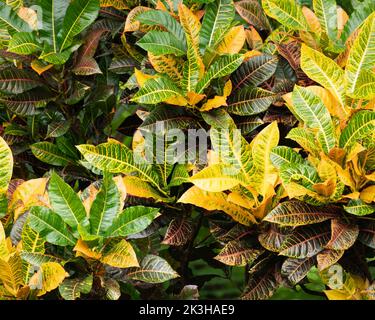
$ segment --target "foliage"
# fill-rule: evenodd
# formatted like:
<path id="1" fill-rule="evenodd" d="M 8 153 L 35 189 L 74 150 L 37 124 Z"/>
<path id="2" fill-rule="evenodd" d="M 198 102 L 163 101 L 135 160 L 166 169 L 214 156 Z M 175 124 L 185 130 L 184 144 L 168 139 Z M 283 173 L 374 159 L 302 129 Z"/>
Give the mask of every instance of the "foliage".
<path id="1" fill-rule="evenodd" d="M 52 0 L 10 1 L 0 0 L 0 299 L 188 299 L 209 298 L 280 299 L 287 293 L 291 299 L 374 299 L 375 199 L 375 46 L 375 7 L 373 1 L 304 1 L 284 0 L 146 1 Z M 191 137 L 192 132 L 209 132 L 198 140 L 206 149 L 193 150 L 188 141 L 178 144 L 176 133 Z"/>

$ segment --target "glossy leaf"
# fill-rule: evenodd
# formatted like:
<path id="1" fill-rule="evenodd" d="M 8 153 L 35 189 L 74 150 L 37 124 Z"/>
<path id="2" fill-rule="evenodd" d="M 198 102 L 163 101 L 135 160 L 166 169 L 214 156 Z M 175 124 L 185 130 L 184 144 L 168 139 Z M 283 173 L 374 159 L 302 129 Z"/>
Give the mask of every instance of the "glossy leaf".
<path id="1" fill-rule="evenodd" d="M 130 279 L 142 281 L 149 283 L 162 283 L 169 280 L 179 277 L 179 276 L 171 267 L 166 260 L 158 256 L 154 255 L 146 255 L 141 262 L 139 268 L 131 268 L 127 274 Z"/>
<path id="2" fill-rule="evenodd" d="M 94 276 L 90 275 L 84 278 L 65 279 L 61 285 L 59 287 L 59 292 L 64 299 L 67 300 L 75 300 L 81 297 L 81 294 L 88 294 L 91 290 L 93 282 L 93 277 Z"/>
<path id="3" fill-rule="evenodd" d="M 193 235 L 194 228 L 190 219 L 184 218 L 174 218 L 170 223 L 164 237 L 162 243 L 173 246 L 182 246 L 186 244 L 190 240 Z"/>
<path id="4" fill-rule="evenodd" d="M 125 237 L 129 235 L 138 233 L 146 229 L 152 222 L 155 218 L 159 216 L 159 209 L 155 208 L 140 206 L 135 206 L 127 208 L 116 217 L 111 226 L 107 231 L 106 234 L 109 237 Z"/>
<path id="5" fill-rule="evenodd" d="M 284 226 L 298 226 L 318 223 L 336 217 L 337 208 L 326 206 L 322 207 L 312 206 L 302 202 L 298 201 L 287 201 L 280 204 L 267 215 L 264 220 Z"/>
<path id="6" fill-rule="evenodd" d="M 281 269 L 281 273 L 285 276 L 286 276 L 289 282 L 293 285 L 294 285 L 300 282 L 308 273 L 315 263 L 315 259 L 313 258 L 305 258 L 303 259 L 287 258 L 282 265 Z"/>
<path id="7" fill-rule="evenodd" d="M 85 209 L 81 201 L 78 196 L 71 187 L 67 184 L 54 172 L 51 177 L 48 187 L 48 193 L 50 202 L 53 209 L 68 225 L 74 229 L 76 229 L 79 224 L 86 227 L 88 223 Z"/>
<path id="8" fill-rule="evenodd" d="M 100 190 L 92 204 L 89 215 L 90 217 L 91 234 L 96 235 L 104 235 L 108 229 L 113 224 L 114 220 L 118 214 L 120 209 L 120 196 L 119 191 L 113 179 L 110 175 L 105 174 L 103 180 Z"/>
<path id="9" fill-rule="evenodd" d="M 256 86 L 264 82 L 270 78 L 275 72 L 278 61 L 277 56 L 263 55 L 258 55 L 260 56 L 255 56 L 244 62 L 238 69 L 231 77 L 233 84 L 233 91 L 244 87 L 249 85 Z"/>
<path id="10" fill-rule="evenodd" d="M 311 257 L 315 255 L 324 249 L 324 247 L 328 242 L 330 238 L 330 230 L 321 225 L 319 225 L 312 227 L 302 227 L 294 230 L 291 235 L 286 238 L 281 247 L 280 255 L 288 256 L 288 257 L 301 259 Z"/>
<path id="11" fill-rule="evenodd" d="M 332 219 L 331 222 L 331 237 L 330 241 L 326 244 L 326 248 L 334 250 L 346 250 L 350 248 L 355 242 L 359 233 L 358 225 L 351 225 L 344 222 L 338 219 Z"/>
<path id="12" fill-rule="evenodd" d="M 284 25 L 294 30 L 308 30 L 308 25 L 302 12 L 302 10 L 298 3 L 292 0 L 263 0 L 262 5 L 264 10 L 267 15 L 277 20 Z"/>
<path id="13" fill-rule="evenodd" d="M 31 208 L 29 216 L 30 221 L 30 225 L 33 229 L 41 234 L 49 242 L 61 246 L 66 246 L 68 245 L 73 246 L 75 243 L 75 239 L 69 231 L 66 224 L 64 222 L 59 216 L 51 210 L 45 207 L 36 206 Z"/>
<path id="14" fill-rule="evenodd" d="M 71 161 L 71 160 L 68 156 L 61 152 L 59 148 L 55 145 L 49 142 L 39 142 L 32 145 L 31 144 L 31 149 L 35 157 L 44 162 L 52 165 L 59 166 L 65 166 L 72 162 Z"/>

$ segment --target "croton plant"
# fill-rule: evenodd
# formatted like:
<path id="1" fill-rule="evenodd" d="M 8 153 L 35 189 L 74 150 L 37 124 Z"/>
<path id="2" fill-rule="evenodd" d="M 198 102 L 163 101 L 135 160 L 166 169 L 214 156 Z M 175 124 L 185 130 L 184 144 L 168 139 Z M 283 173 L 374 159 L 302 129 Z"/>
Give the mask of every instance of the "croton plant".
<path id="1" fill-rule="evenodd" d="M 261 299 L 375 299 L 375 2 L 371 0 L 157 0 L 69 0 L 0 0 L 0 299 L 218 299 L 222 298 Z"/>

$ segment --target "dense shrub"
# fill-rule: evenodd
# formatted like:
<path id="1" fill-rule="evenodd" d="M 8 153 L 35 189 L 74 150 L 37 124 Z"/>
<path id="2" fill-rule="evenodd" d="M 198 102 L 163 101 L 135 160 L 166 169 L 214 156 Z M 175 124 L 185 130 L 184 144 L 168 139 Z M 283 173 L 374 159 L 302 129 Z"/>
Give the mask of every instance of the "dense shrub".
<path id="1" fill-rule="evenodd" d="M 374 299 L 375 199 L 375 1 L 295 0 L 257 0 L 121 1 L 77 0 L 0 0 L 0 299 L 183 299 L 212 298 L 275 299 Z"/>

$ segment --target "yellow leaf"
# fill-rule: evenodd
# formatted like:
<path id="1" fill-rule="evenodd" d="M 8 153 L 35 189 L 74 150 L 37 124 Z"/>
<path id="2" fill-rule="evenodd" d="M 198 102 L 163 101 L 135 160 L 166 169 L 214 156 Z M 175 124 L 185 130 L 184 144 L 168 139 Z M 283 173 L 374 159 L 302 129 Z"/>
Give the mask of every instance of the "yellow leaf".
<path id="1" fill-rule="evenodd" d="M 306 19 L 307 23 L 312 31 L 317 34 L 321 34 L 321 26 L 319 21 L 317 17 L 313 11 L 307 7 L 305 6 L 302 7 L 302 12 Z"/>
<path id="2" fill-rule="evenodd" d="M 0 220 L 0 242 L 5 241 L 5 233 L 4 228 Z"/>
<path id="3" fill-rule="evenodd" d="M 119 176 L 115 176 L 113 179 L 118 189 L 120 194 L 121 208 L 125 205 L 124 204 L 126 197 L 127 193 L 126 191 L 126 187 L 124 183 L 123 178 L 121 175 L 117 175 Z"/>
<path id="4" fill-rule="evenodd" d="M 253 165 L 251 177 L 253 183 L 252 185 L 259 194 L 265 196 L 268 191 L 270 186 L 274 187 L 276 183 L 278 177 L 277 172 L 271 162 L 270 157 L 271 152 L 274 147 L 278 145 L 279 139 L 279 133 L 278 126 L 276 120 L 266 127 L 256 136 L 252 142 L 252 149 Z"/>
<path id="5" fill-rule="evenodd" d="M 100 0 L 100 7 L 113 7 L 119 10 L 129 9 L 129 6 L 127 5 L 125 0 Z"/>
<path id="6" fill-rule="evenodd" d="M 371 181 L 375 181 L 375 172 L 370 173 L 372 174 L 365 175 L 366 179 L 370 180 Z"/>
<path id="7" fill-rule="evenodd" d="M 41 288 L 38 292 L 37 296 L 41 296 L 48 292 L 49 292 L 55 289 L 62 283 L 65 278 L 69 276 L 69 275 L 59 263 L 53 262 L 48 262 L 42 264 L 39 271 L 31 277 L 30 282 L 34 284 L 40 284 L 40 278 L 42 281 Z"/>
<path id="8" fill-rule="evenodd" d="M 364 202 L 369 203 L 375 202 L 375 185 L 372 185 L 368 187 L 361 191 L 360 196 L 360 197 Z"/>
<path id="9" fill-rule="evenodd" d="M 221 162 L 220 158 L 218 153 L 213 150 L 208 150 L 207 155 L 207 162 L 208 166 L 215 164 L 217 164 Z"/>
<path id="10" fill-rule="evenodd" d="M 227 200 L 227 201 L 238 205 L 247 209 L 252 209 L 254 205 L 255 202 L 252 200 L 248 198 L 237 192 L 232 192 L 228 195 Z"/>
<path id="11" fill-rule="evenodd" d="M 248 211 L 238 205 L 232 203 L 227 200 L 227 195 L 222 192 L 208 192 L 201 189 L 195 186 L 193 186 L 184 193 L 178 202 L 185 203 L 193 204 L 195 205 L 211 211 L 216 210 L 220 210 L 224 212 L 230 216 L 236 221 L 244 225 L 250 226 L 257 222 L 253 215 Z"/>
<path id="12" fill-rule="evenodd" d="M 206 95 L 204 94 L 198 94 L 194 92 L 188 92 L 187 95 L 189 103 L 189 105 L 191 105 L 193 106 L 200 102 Z"/>
<path id="13" fill-rule="evenodd" d="M 324 292 L 329 300 L 349 300 L 351 296 L 349 293 L 344 290 L 324 290 Z"/>
<path id="14" fill-rule="evenodd" d="M 334 192 L 336 188 L 336 183 L 334 180 L 330 179 L 322 183 L 317 183 L 312 186 L 315 191 L 319 194 L 323 196 L 327 197 L 331 196 Z"/>
<path id="15" fill-rule="evenodd" d="M 111 266 L 120 268 L 139 267 L 139 264 L 135 253 L 133 248 L 130 243 L 125 240 L 122 240 L 112 247 L 108 251 L 104 253 L 101 259 L 102 262 Z"/>
<path id="16" fill-rule="evenodd" d="M 185 106 L 189 103 L 188 102 L 184 97 L 180 96 L 176 96 L 168 99 L 163 102 L 166 102 L 168 104 L 180 106 Z"/>
<path id="17" fill-rule="evenodd" d="M 19 17 L 23 20 L 28 23 L 28 24 L 32 30 L 36 30 L 37 29 L 38 19 L 37 12 L 30 8 L 25 7 L 21 7 L 18 11 L 17 13 Z"/>
<path id="18" fill-rule="evenodd" d="M 146 182 L 137 177 L 133 176 L 126 176 L 124 177 L 123 178 L 123 182 L 126 188 L 127 194 L 131 196 L 145 198 L 151 198 L 155 200 L 156 200 L 156 202 L 164 201 L 168 202 L 171 200 L 164 197 L 156 190 Z"/>
<path id="19" fill-rule="evenodd" d="M 142 6 L 137 6 L 128 13 L 125 24 L 124 31 L 125 32 L 131 32 L 140 30 L 140 22 L 137 20 L 136 19 L 138 14 L 139 14 L 146 11 L 151 10 L 150 8 Z"/>
<path id="20" fill-rule="evenodd" d="M 100 252 L 96 252 L 89 248 L 87 244 L 83 241 L 80 238 L 73 249 L 76 253 L 76 256 L 80 256 L 87 257 L 97 260 L 101 258 L 102 254 Z"/>
<path id="21" fill-rule="evenodd" d="M 246 39 L 248 46 L 252 49 L 260 49 L 263 44 L 263 40 L 262 38 L 257 31 L 253 26 L 249 26 L 249 27 L 250 28 L 245 30 Z"/>
<path id="22" fill-rule="evenodd" d="M 246 38 L 244 27 L 241 24 L 240 26 L 236 26 L 231 28 L 227 34 L 225 36 L 218 46 L 216 50 L 219 54 L 233 54 L 237 53 L 243 48 Z"/>
<path id="23" fill-rule="evenodd" d="M 158 77 L 154 75 L 149 75 L 144 73 L 136 68 L 135 67 L 134 74 L 135 76 L 138 84 L 141 88 L 144 85 L 147 80 L 152 79 Z"/>
<path id="24" fill-rule="evenodd" d="M 20 256 L 16 251 L 9 256 L 7 260 L 0 259 L 0 282 L 11 295 L 16 296 L 19 289 L 21 287 L 24 285 L 22 273 L 22 261 Z"/>
<path id="25" fill-rule="evenodd" d="M 10 202 L 9 207 L 14 213 L 14 220 L 17 220 L 19 216 L 27 210 L 32 206 L 49 206 L 49 202 L 48 197 L 46 190 L 47 178 L 40 178 L 38 179 L 32 179 L 25 182 L 18 186 L 13 194 L 12 198 Z"/>
<path id="26" fill-rule="evenodd" d="M 337 103 L 336 100 L 329 90 L 319 86 L 310 86 L 305 89 L 307 89 L 315 94 L 320 97 L 332 116 L 337 116 L 340 120 L 345 121 L 347 120 L 347 116 L 349 113 L 349 111 L 347 107 Z"/>
<path id="27" fill-rule="evenodd" d="M 275 194 L 275 193 L 274 189 L 272 185 L 269 185 L 267 190 L 266 191 L 262 201 L 256 208 L 252 210 L 252 212 L 257 219 L 262 220 L 268 213 L 271 208 L 270 207 L 272 204 L 273 198 Z"/>
<path id="28" fill-rule="evenodd" d="M 85 192 L 81 192 L 80 195 L 81 200 L 85 208 L 87 214 L 89 214 L 91 207 L 91 206 L 97 195 L 99 191 L 99 187 L 98 187 L 97 183 L 92 183 L 83 191 Z"/>
<path id="29" fill-rule="evenodd" d="M 202 107 L 200 110 L 201 111 L 208 111 L 222 106 L 226 106 L 227 105 L 226 100 L 227 98 L 230 94 L 232 90 L 232 84 L 231 80 L 228 80 L 225 85 L 223 91 L 223 95 L 221 96 L 215 96 L 214 98 L 207 100 L 207 101 Z"/>
<path id="30" fill-rule="evenodd" d="M 244 53 L 243 58 L 244 56 L 244 62 L 247 61 L 252 58 L 256 56 L 262 55 L 263 54 L 259 51 L 255 50 L 250 50 L 252 51 L 246 51 L 248 52 Z"/>
<path id="31" fill-rule="evenodd" d="M 227 190 L 231 189 L 241 183 L 241 179 L 238 177 L 238 173 L 236 169 L 233 170 L 233 167 L 222 164 L 215 164 L 205 168 L 190 178 L 189 181 L 193 183 L 200 188 L 207 191 L 214 192 L 218 192 Z"/>
<path id="32" fill-rule="evenodd" d="M 177 60 L 179 59 L 173 55 L 158 55 L 156 56 L 149 52 L 148 55 L 149 60 L 154 69 L 158 72 L 167 74 L 172 80 L 176 81 L 180 81 L 182 78 L 182 74 L 181 72 L 182 68 L 182 64 L 181 60 Z"/>
<path id="33" fill-rule="evenodd" d="M 339 5 L 337 8 L 337 27 L 338 31 L 337 38 L 339 39 L 343 30 L 345 25 L 349 18 L 348 14 L 346 13 L 344 9 L 342 9 Z"/>
<path id="34" fill-rule="evenodd" d="M 46 71 L 53 67 L 53 64 L 45 64 L 39 60 L 36 59 L 32 61 L 31 64 L 32 69 L 40 75 L 44 73 Z"/>
<path id="35" fill-rule="evenodd" d="M 357 191 L 352 193 L 344 195 L 343 194 L 343 198 L 347 198 L 356 200 L 357 199 L 360 197 L 360 193 Z"/>
<path id="36" fill-rule="evenodd" d="M 333 165 L 328 162 L 327 160 L 323 159 L 321 159 L 318 164 L 317 167 L 319 177 L 324 181 L 331 179 L 331 180 L 336 181 L 337 175 L 336 176 L 336 171 Z"/>

